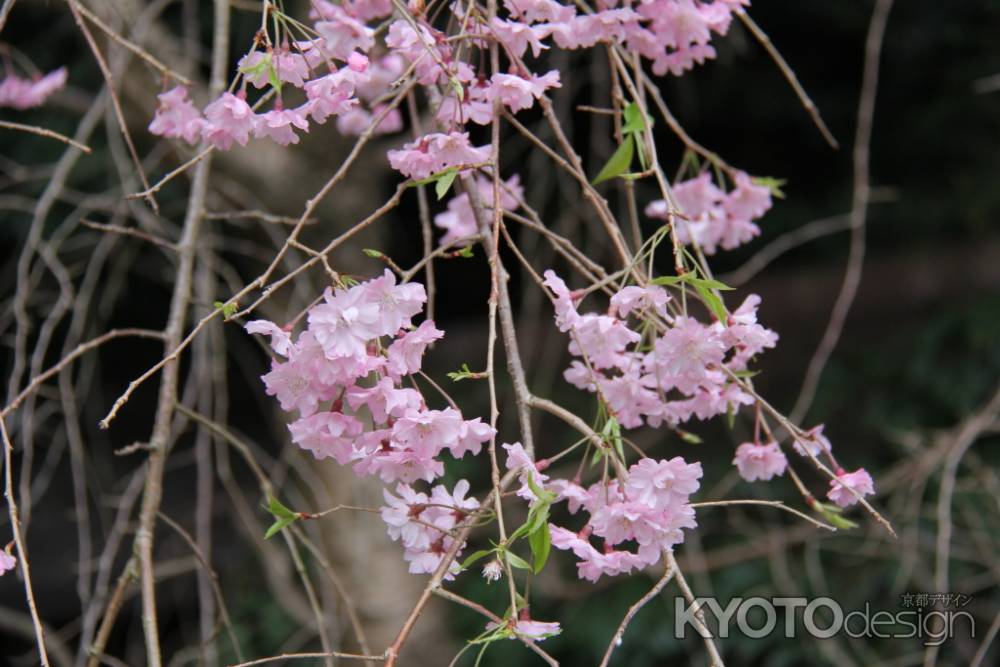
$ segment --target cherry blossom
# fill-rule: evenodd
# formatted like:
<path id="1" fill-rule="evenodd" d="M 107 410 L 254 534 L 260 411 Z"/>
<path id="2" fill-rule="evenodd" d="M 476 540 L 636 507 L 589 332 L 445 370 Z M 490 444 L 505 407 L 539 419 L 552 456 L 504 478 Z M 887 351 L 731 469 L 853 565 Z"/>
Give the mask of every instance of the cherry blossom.
<path id="1" fill-rule="evenodd" d="M 41 106 L 54 93 L 65 86 L 68 75 L 66 67 L 61 67 L 39 78 L 31 79 L 25 79 L 9 72 L 0 82 L 0 108 L 9 107 L 20 110 Z"/>
<path id="2" fill-rule="evenodd" d="M 863 467 L 849 473 L 839 469 L 836 474 L 837 479 L 830 482 L 830 488 L 826 497 L 844 509 L 858 503 L 858 496 L 865 496 L 874 494 L 874 484 L 871 476 Z"/>
<path id="3" fill-rule="evenodd" d="M 12 571 L 16 568 L 17 560 L 9 551 L 0 549 L 0 576 L 1 576 L 8 571 Z"/>
<path id="4" fill-rule="evenodd" d="M 255 126 L 255 114 L 242 96 L 226 92 L 219 99 L 209 104 L 205 109 L 205 125 L 203 131 L 203 136 L 205 140 L 222 150 L 229 150 L 234 141 L 242 146 L 246 145 Z"/>
<path id="5" fill-rule="evenodd" d="M 765 444 L 743 443 L 737 449 L 733 462 L 736 466 L 741 477 L 746 481 L 769 480 L 775 476 L 783 474 L 787 466 L 787 459 L 777 443 L 771 442 Z"/>
<path id="6" fill-rule="evenodd" d="M 148 128 L 151 133 L 160 136 L 171 138 L 182 138 L 191 145 L 197 143 L 200 139 L 205 122 L 201 114 L 188 98 L 187 88 L 183 86 L 177 86 L 168 91 L 158 95 L 159 106 Z"/>

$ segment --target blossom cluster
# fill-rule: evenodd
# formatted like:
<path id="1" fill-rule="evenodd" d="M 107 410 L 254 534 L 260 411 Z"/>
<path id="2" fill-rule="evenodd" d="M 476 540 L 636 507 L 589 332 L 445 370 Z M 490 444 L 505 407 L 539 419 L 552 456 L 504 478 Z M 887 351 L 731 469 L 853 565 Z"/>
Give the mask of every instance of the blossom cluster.
<path id="1" fill-rule="evenodd" d="M 554 524 L 549 525 L 552 545 L 558 549 L 572 551 L 578 559 L 578 575 L 583 579 L 596 582 L 602 575 L 615 576 L 657 563 L 663 552 L 684 541 L 683 529 L 696 528 L 695 513 L 689 502 L 690 497 L 698 488 L 702 472 L 701 463 L 687 463 L 680 456 L 669 460 L 641 459 L 630 467 L 625 478 L 600 481 L 585 488 L 576 482 L 562 479 L 550 481 L 530 459 L 519 444 L 503 445 L 508 452 L 507 468 L 519 471 L 522 476 L 533 476 L 532 485 L 552 491 L 558 500 L 566 500 L 570 513 L 575 514 L 582 508 L 590 516 L 579 533 Z M 599 550 L 590 540 L 591 536 L 603 539 L 603 549 Z M 523 486 L 519 493 L 531 495 L 530 487 Z M 628 549 L 628 545 L 636 545 L 635 551 Z"/>
<path id="2" fill-rule="evenodd" d="M 704 420 L 753 403 L 753 399 L 733 379 L 733 375 L 745 371 L 750 360 L 765 349 L 775 347 L 778 335 L 756 322 L 760 298 L 752 294 L 723 322 L 702 323 L 693 316 L 670 312 L 667 306 L 671 298 L 664 288 L 657 285 L 624 287 L 612 295 L 608 313 L 578 313 L 577 298 L 554 272 L 545 271 L 545 284 L 552 290 L 557 327 L 570 335 L 569 351 L 576 357 L 564 374 L 566 380 L 581 389 L 598 393 L 612 415 L 625 427 L 677 425 L 695 417 Z M 629 326 L 629 315 L 637 320 L 638 327 Z"/>
<path id="3" fill-rule="evenodd" d="M 55 92 L 65 86 L 67 79 L 67 71 L 63 66 L 43 76 L 29 79 L 20 77 L 9 71 L 4 78 L 0 80 L 0 108 L 7 107 L 22 110 L 41 106 Z"/>
<path id="4" fill-rule="evenodd" d="M 292 440 L 318 459 L 332 458 L 361 475 L 377 475 L 385 483 L 400 482 L 401 497 L 407 498 L 406 486 L 419 479 L 431 482 L 445 472 L 441 456 L 446 449 L 455 457 L 478 453 L 496 431 L 478 418 L 466 420 L 456 408 L 431 409 L 419 389 L 401 385 L 419 371 L 427 346 L 444 335 L 429 319 L 414 327 L 411 319 L 422 311 L 427 296 L 422 285 L 415 283 L 396 284 L 395 276 L 387 269 L 382 276 L 347 288 L 327 289 L 323 300 L 307 312 L 308 326 L 293 339 L 292 333 L 267 320 L 254 320 L 245 325 L 248 332 L 268 335 L 277 359 L 273 360 L 270 372 L 262 377 L 268 395 L 275 396 L 284 410 L 299 413 L 289 426 Z M 434 539 L 403 540 L 414 567 L 424 567 L 434 553 L 438 556 L 446 530 L 439 515 L 420 520 L 435 526 L 443 534 Z M 449 505 L 469 510 L 458 487 Z M 437 499 L 443 491 L 442 486 L 431 493 Z"/>
<path id="5" fill-rule="evenodd" d="M 434 485 L 429 495 L 415 491 L 410 485 L 400 483 L 397 487 L 397 496 L 386 490 L 384 494 L 387 505 L 381 509 L 381 517 L 388 527 L 389 536 L 394 540 L 399 540 L 405 548 L 404 559 L 408 562 L 410 573 L 432 573 L 437 569 L 446 553 L 453 547 L 455 539 L 451 533 L 456 525 L 479 507 L 478 501 L 473 498 L 464 498 L 469 489 L 469 483 L 463 479 L 456 483 L 452 492 L 448 492 L 444 485 Z M 452 560 L 445 577 L 451 579 L 459 570 L 458 562 Z"/>
<path id="6" fill-rule="evenodd" d="M 673 187 L 673 193 L 684 216 L 676 216 L 675 227 L 679 242 L 685 244 L 695 244 L 707 254 L 715 254 L 719 248 L 731 250 L 749 241 L 761 233 L 755 221 L 772 207 L 771 190 L 766 186 L 757 184 L 745 173 L 737 172 L 734 177 L 735 187 L 727 193 L 713 183 L 710 173 L 706 172 L 695 178 L 678 183 Z M 662 199 L 651 202 L 644 210 L 647 216 L 668 221 L 671 211 L 668 202 Z"/>

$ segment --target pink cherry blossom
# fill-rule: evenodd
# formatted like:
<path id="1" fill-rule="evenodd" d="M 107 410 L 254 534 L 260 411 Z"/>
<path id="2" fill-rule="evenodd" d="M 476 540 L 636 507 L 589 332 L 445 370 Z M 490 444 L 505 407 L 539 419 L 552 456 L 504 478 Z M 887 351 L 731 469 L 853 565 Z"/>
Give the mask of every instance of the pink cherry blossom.
<path id="1" fill-rule="evenodd" d="M 524 78 L 518 75 L 497 73 L 492 76 L 488 94 L 489 99 L 499 98 L 503 104 L 515 113 L 533 106 L 535 100 L 544 95 L 547 89 L 561 87 L 559 70 L 552 70 L 541 76 L 532 74 L 530 78 Z"/>
<path id="2" fill-rule="evenodd" d="M 624 318 L 634 311 L 639 311 L 647 309 L 661 316 L 666 316 L 666 304 L 671 298 L 664 288 L 657 285 L 651 285 L 646 287 L 632 286 L 624 287 L 613 295 L 610 300 L 610 307 L 616 311 L 619 317 Z"/>
<path id="3" fill-rule="evenodd" d="M 481 418 L 463 421 L 457 440 L 449 446 L 453 456 L 461 459 L 467 452 L 476 455 L 481 451 L 482 444 L 491 440 L 496 434 L 496 430 L 488 424 L 482 423 Z"/>
<path id="4" fill-rule="evenodd" d="M 389 269 L 385 269 L 383 276 L 366 282 L 357 289 L 363 290 L 363 299 L 367 302 L 375 305 L 379 316 L 374 327 L 374 337 L 395 334 L 398 330 L 411 327 L 411 318 L 422 310 L 427 298 L 423 285 L 416 283 L 407 283 L 396 285 L 395 276 Z"/>
<path id="5" fill-rule="evenodd" d="M 305 84 L 305 90 L 308 101 L 308 113 L 315 122 L 322 123 L 331 115 L 342 115 L 354 109 L 359 103 L 354 96 L 356 73 L 349 69 L 336 71 L 319 78 L 314 79 Z"/>
<path id="6" fill-rule="evenodd" d="M 540 641 L 561 633 L 561 625 L 557 622 L 543 622 L 532 620 L 529 618 L 520 618 L 510 628 L 513 635 L 532 642 Z M 486 630 L 493 630 L 500 626 L 493 621 L 486 623 Z"/>
<path id="7" fill-rule="evenodd" d="M 576 9 L 571 5 L 562 4 L 554 0 L 503 0 L 503 4 L 510 12 L 512 16 L 523 19 L 529 23 L 534 23 L 542 21 L 564 22 L 572 18 L 576 13 Z"/>
<path id="8" fill-rule="evenodd" d="M 360 456 L 353 446 L 353 441 L 363 430 L 363 424 L 353 416 L 327 411 L 314 414 L 291 423 L 289 427 L 293 441 L 304 449 L 311 452 L 316 459 L 333 458 L 339 463 L 344 465 Z"/>
<path id="9" fill-rule="evenodd" d="M 489 25 L 489 29 L 504 46 L 512 53 L 521 58 L 530 45 L 533 56 L 537 58 L 543 50 L 549 48 L 540 41 L 548 36 L 548 30 L 541 27 L 534 27 L 521 22 L 502 19 L 494 17 Z"/>
<path id="10" fill-rule="evenodd" d="M 181 138 L 193 145 L 199 141 L 205 122 L 201 114 L 194 106 L 188 98 L 187 88 L 183 86 L 177 86 L 168 91 L 158 95 L 159 106 L 148 128 L 152 134 L 171 138 Z"/>
<path id="11" fill-rule="evenodd" d="M 733 462 L 736 466 L 741 477 L 747 481 L 769 480 L 776 475 L 782 475 L 787 467 L 787 460 L 777 443 L 772 442 L 761 445 L 752 443 L 743 443 L 737 449 Z"/>
<path id="12" fill-rule="evenodd" d="M 420 370 L 422 363 L 422 358 L 428 345 L 444 336 L 444 332 L 436 328 L 433 322 L 426 319 L 420 326 L 396 339 L 387 349 L 387 370 L 393 377 L 397 378 L 414 373 Z"/>
<path id="13" fill-rule="evenodd" d="M 298 410 L 301 416 L 307 416 L 315 412 L 320 402 L 332 399 L 336 392 L 336 384 L 325 382 L 319 371 L 325 360 L 322 349 L 310 334 L 303 334 L 296 345 L 289 349 L 289 359 L 285 362 L 272 361 L 271 371 L 262 377 L 268 395 L 276 396 L 283 410 Z"/>
<path id="14" fill-rule="evenodd" d="M 367 52 L 375 45 L 374 30 L 350 15 L 340 7 L 326 2 L 322 14 L 323 20 L 317 21 L 313 27 L 320 37 L 322 41 L 318 51 L 339 60 L 347 60 L 354 51 Z"/>
<path id="15" fill-rule="evenodd" d="M 832 451 L 832 446 L 830 440 L 823 434 L 824 424 L 819 424 L 808 431 L 800 438 L 796 438 L 792 444 L 797 453 L 804 457 L 815 456 L 821 456 L 824 452 L 828 452 Z"/>
<path id="16" fill-rule="evenodd" d="M 323 349 L 327 357 L 331 359 L 342 357 L 360 357 L 366 354 L 367 342 L 379 335 L 380 326 L 378 305 L 369 300 L 362 286 L 355 286 L 348 289 L 339 289 L 332 291 L 328 288 L 324 294 L 324 303 L 318 305 L 309 310 L 307 317 L 309 328 Z"/>
<path id="17" fill-rule="evenodd" d="M 234 141 L 242 146 L 246 145 L 253 131 L 256 117 L 252 110 L 243 97 L 226 92 L 218 99 L 208 105 L 205 109 L 206 122 L 203 131 L 203 138 L 220 150 L 229 150 Z"/>
<path id="18" fill-rule="evenodd" d="M 416 492 L 406 484 L 397 485 L 398 498 L 385 490 L 384 494 L 387 504 L 380 512 L 391 539 L 401 541 L 405 549 L 403 559 L 410 563 L 410 573 L 430 573 L 436 570 L 445 554 L 455 543 L 449 532 L 470 513 L 480 507 L 477 500 L 465 497 L 469 489 L 469 483 L 463 479 L 456 483 L 452 492 L 448 492 L 444 485 L 434 486 L 429 497 L 425 494 Z M 453 561 L 446 578 L 451 579 L 458 571 L 458 564 Z"/>
<path id="19" fill-rule="evenodd" d="M 651 507 L 659 509 L 687 502 L 690 495 L 697 491 L 700 485 L 699 480 L 702 476 L 702 468 L 699 462 L 689 464 L 680 456 L 667 460 L 655 460 L 645 457 L 629 468 L 629 476 L 626 488 L 630 496 Z"/>
<path id="20" fill-rule="evenodd" d="M 725 355 L 726 347 L 719 334 L 715 329 L 706 326 L 691 317 L 678 317 L 670 328 L 656 341 L 653 352 L 648 356 L 650 371 L 658 386 L 665 391 L 675 387 L 685 393 L 690 394 L 697 388 L 711 383 L 712 367 L 721 365 Z"/>
<path id="21" fill-rule="evenodd" d="M 531 479 L 531 484 L 543 489 L 549 477 L 538 471 L 536 464 L 528 455 L 520 442 L 509 444 L 502 444 L 502 448 L 507 452 L 506 469 L 518 472 L 521 485 L 517 493 L 518 496 L 527 500 L 535 500 L 535 495 L 527 481 Z"/>
<path id="22" fill-rule="evenodd" d="M 830 488 L 826 497 L 842 508 L 850 507 L 858 502 L 858 495 L 863 496 L 875 494 L 872 477 L 864 468 L 860 468 L 850 473 L 841 470 L 837 471 L 837 479 L 830 482 Z M 856 494 L 851 492 L 851 488 Z"/>
<path id="23" fill-rule="evenodd" d="M 289 332 L 267 320 L 255 320 L 247 322 L 245 329 L 248 333 L 255 334 L 261 334 L 268 335 L 271 339 L 270 344 L 272 349 L 278 354 L 288 357 L 293 347 Z"/>
<path id="24" fill-rule="evenodd" d="M 5 550 L 0 549 L 0 576 L 1 576 L 8 571 L 12 571 L 15 569 L 17 562 L 16 558 Z"/>
<path id="25" fill-rule="evenodd" d="M 254 51 L 242 57 L 238 62 L 239 69 L 243 74 L 247 82 L 258 88 L 264 88 L 271 85 L 271 71 L 281 81 L 301 88 L 310 75 L 307 59 L 299 53 L 292 53 L 286 47 L 269 52 Z"/>
<path id="26" fill-rule="evenodd" d="M 254 120 L 254 135 L 259 138 L 268 137 L 281 146 L 299 143 L 299 138 L 294 132 L 293 127 L 307 131 L 309 126 L 305 114 L 310 109 L 287 109 L 277 107 L 265 113 L 257 115 Z"/>
<path id="27" fill-rule="evenodd" d="M 10 73 L 0 81 L 0 108 L 9 107 L 20 110 L 41 106 L 55 92 L 65 86 L 67 79 L 67 71 L 65 67 L 61 67 L 40 78 L 31 80 L 22 78 Z"/>
<path id="28" fill-rule="evenodd" d="M 410 388 L 397 388 L 389 377 L 383 377 L 373 386 L 368 388 L 356 386 L 348 388 L 345 393 L 346 399 L 352 410 L 357 410 L 363 405 L 367 407 L 375 423 L 380 424 L 385 423 L 388 417 L 400 417 L 410 410 L 420 410 L 423 406 L 423 396 L 417 391 Z"/>

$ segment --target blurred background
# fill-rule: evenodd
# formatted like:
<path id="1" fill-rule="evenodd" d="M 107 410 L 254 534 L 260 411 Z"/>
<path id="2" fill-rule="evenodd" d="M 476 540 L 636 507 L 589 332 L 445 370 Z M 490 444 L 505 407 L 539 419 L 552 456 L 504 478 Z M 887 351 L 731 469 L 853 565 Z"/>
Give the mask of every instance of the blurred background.
<path id="1" fill-rule="evenodd" d="M 866 466 L 876 479 L 876 506 L 895 524 L 897 541 L 857 509 L 849 515 L 861 527 L 831 536 L 782 513 L 735 508 L 705 509 L 677 556 L 696 594 L 720 597 L 832 595 L 847 609 L 902 610 L 903 594 L 962 593 L 976 622 L 974 639 L 962 632 L 933 652 L 920 639 L 733 637 L 721 643 L 729 665 L 965 665 L 974 660 L 1000 618 L 1000 487 L 996 393 L 1000 374 L 1000 96 L 999 3 L 909 0 L 893 6 L 885 35 L 871 146 L 871 198 L 862 284 L 803 426 L 823 423 L 845 467 Z M 715 272 L 739 290 L 729 304 L 752 292 L 762 296 L 760 320 L 781 335 L 778 347 L 761 357 L 755 387 L 779 409 L 791 410 L 844 278 L 852 181 L 851 152 L 871 2 L 758 2 L 749 11 L 798 75 L 842 147 L 828 147 L 764 48 L 738 23 L 714 43 L 719 56 L 682 77 L 659 81 L 666 102 L 690 136 L 752 175 L 787 179 L 755 242 L 711 259 Z M 70 83 L 43 108 L 27 112 L 0 109 L 0 120 L 30 123 L 82 138 L 94 151 L 67 165 L 62 144 L 0 128 L 0 378 L 13 373 L 19 256 L 34 243 L 24 302 L 31 370 L 46 369 L 79 343 L 115 327 L 163 328 L 175 270 L 172 254 L 141 239 L 109 234 L 82 224 L 84 220 L 137 227 L 176 240 L 191 182 L 177 177 L 159 192 L 160 215 L 122 195 L 142 190 L 109 104 L 94 101 L 105 83 L 64 3 L 18 0 L 0 39 L 5 62 L 26 56 L 43 72 L 66 65 Z M 245 443 L 274 486 L 295 509 L 315 511 L 343 502 L 377 507 L 382 489 L 289 444 L 285 416 L 262 391 L 268 353 L 236 325 L 214 323 L 199 340 L 205 365 L 183 363 L 183 400 L 227 428 L 228 438 L 181 414 L 175 421 L 156 554 L 163 649 L 171 665 L 236 663 L 228 633 L 220 628 L 213 579 L 173 523 L 195 538 L 211 568 L 244 656 L 319 649 L 312 617 L 285 545 L 261 539 L 271 517 L 260 508 L 263 494 L 231 440 Z M 149 437 L 157 382 L 140 388 L 108 432 L 96 424 L 125 386 L 163 356 L 156 341 L 122 339 L 89 353 L 6 419 L 15 447 L 13 461 L 38 606 L 48 629 L 54 665 L 81 664 L 79 644 L 95 627 L 128 554 L 145 453 L 119 450 Z M 198 319 L 263 270 L 304 205 L 338 167 L 352 144 L 326 125 L 286 151 L 263 141 L 216 157 L 192 317 Z M 301 552 L 328 615 L 329 630 L 345 650 L 358 650 L 337 586 L 346 587 L 376 653 L 394 637 L 426 579 L 406 573 L 400 549 L 373 517 L 341 514 L 302 526 Z M 557 551 L 543 574 L 532 582 L 532 617 L 560 621 L 565 631 L 544 645 L 563 665 L 596 664 L 623 614 L 652 584 L 658 573 L 580 583 L 568 554 Z M 195 82 L 192 98 L 204 105 L 212 3 L 90 0 L 88 8 Z M 426 356 L 425 371 L 438 381 L 465 362 L 477 368 L 485 350 L 489 268 L 478 248 L 473 258 L 436 262 L 435 320 L 447 337 Z M 703 443 L 688 444 L 669 431 L 638 430 L 634 439 L 658 456 L 703 461 L 702 497 L 779 499 L 799 508 L 802 499 L 787 479 L 748 485 L 729 463 L 753 423 L 739 418 L 731 430 L 722 420 L 690 426 Z M 569 357 L 545 296 L 525 279 L 514 256 L 506 257 L 531 390 L 590 417 L 593 402 L 561 378 Z M 505 174 L 519 172 L 530 203 L 598 262 L 612 257 L 576 186 L 514 136 L 504 148 Z M 595 174 L 614 149 L 607 120 L 575 109 L 607 99 L 606 61 L 588 54 L 553 53 L 546 62 L 564 72 L 555 107 L 589 169 Z M 302 240 L 318 248 L 386 201 L 399 181 L 383 154 L 407 140 L 409 129 L 374 142 L 338 189 L 320 205 Z M 177 142 L 161 142 L 146 132 L 162 83 L 157 71 L 100 37 L 146 172 L 154 182 L 193 155 Z M 698 637 L 673 637 L 674 589 L 670 588 L 635 617 L 613 665 L 708 664 Z M 331 255 L 336 270 L 363 277 L 381 273 L 383 264 L 361 252 L 375 247 L 406 268 L 423 256 L 416 197 L 410 194 L 400 208 Z M 481 616 L 434 599 L 403 653 L 403 665 L 445 665 L 483 626 Z M 0 665 L 37 664 L 19 574 L 0 577 Z M 138 590 L 130 586 L 102 659 L 108 664 L 144 665 Z M 326 275 L 317 270 L 265 301 L 260 315 L 287 322 L 322 291 Z M 259 5 L 233 0 L 232 62 L 245 52 L 259 23 Z M 502 612 L 505 590 L 470 573 L 453 584 L 460 593 Z M 539 416 L 534 426 L 541 458 L 576 439 L 561 424 Z M 537 234 L 518 228 L 515 237 L 537 270 L 562 266 Z M 452 392 L 468 417 L 488 415 L 486 385 L 463 381 Z M 485 652 L 481 665 L 527 664 L 536 659 L 516 642 L 502 642 Z M 467 476 L 479 493 L 489 486 L 488 469 L 467 460 L 449 465 L 446 482 Z M 669 174 L 683 159 L 683 145 L 658 124 L 659 155 Z M 500 439 L 518 437 L 509 387 L 502 386 Z M 39 200 L 57 178 L 65 183 L 53 200 Z M 610 184 L 606 196 L 624 211 L 623 194 Z M 805 480 L 819 496 L 827 483 L 814 475 Z M 13 377 L 5 404 L 25 385 Z M 486 535 L 474 535 L 469 551 L 486 544 Z M 640 204 L 656 196 L 639 183 Z M 978 658 L 996 665 L 996 646 Z M 4 512 L 0 543 L 11 534 Z M 282 273 L 304 257 L 291 253 Z M 950 556 L 941 571 L 942 539 Z M 542 127 L 530 111 L 523 122 Z"/>

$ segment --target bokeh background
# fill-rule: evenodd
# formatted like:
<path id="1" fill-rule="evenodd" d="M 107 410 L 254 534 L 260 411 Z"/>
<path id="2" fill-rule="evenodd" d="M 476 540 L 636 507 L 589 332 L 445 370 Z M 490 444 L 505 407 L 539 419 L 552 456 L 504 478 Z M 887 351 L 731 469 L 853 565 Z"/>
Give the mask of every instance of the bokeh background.
<path id="1" fill-rule="evenodd" d="M 939 665 L 970 664 L 1000 612 L 1000 478 L 996 414 L 989 414 L 958 468 L 951 513 L 949 590 L 935 589 L 941 470 L 1000 381 L 1000 4 L 990 0 L 906 0 L 892 8 L 885 37 L 871 146 L 871 194 L 863 282 L 804 425 L 824 423 L 841 460 L 870 469 L 876 479 L 877 505 L 897 528 L 897 541 L 856 510 L 857 529 L 828 536 L 787 516 L 741 509 L 704 510 L 678 555 L 697 594 L 719 596 L 832 595 L 847 609 L 899 610 L 905 593 L 963 593 L 976 620 L 976 638 L 960 632 L 934 656 Z M 760 239 L 712 259 L 713 269 L 745 293 L 762 295 L 761 320 L 780 334 L 779 347 L 760 358 L 757 388 L 782 410 L 792 407 L 842 281 L 849 239 L 842 223 L 851 206 L 851 151 L 871 2 L 760 2 L 750 12 L 791 65 L 843 147 L 837 152 L 827 146 L 769 56 L 739 24 L 715 43 L 719 57 L 683 76 L 661 80 L 663 97 L 689 134 L 743 170 L 786 180 L 785 196 L 763 220 Z M 82 626 L 80 580 L 96 577 L 103 563 L 80 561 L 71 444 L 79 440 L 95 555 L 113 539 L 116 513 L 135 502 L 134 474 L 143 467 L 143 452 L 115 457 L 113 451 L 148 437 L 156 392 L 154 382 L 140 390 L 107 433 L 96 424 L 124 386 L 161 357 L 155 343 L 121 341 L 88 356 L 70 376 L 79 413 L 71 434 L 54 382 L 39 396 L 28 425 L 22 410 L 6 420 L 16 444 L 14 458 L 39 608 L 55 642 L 73 665 Z M 42 368 L 57 360 L 63 341 L 84 340 L 116 326 L 163 327 L 172 282 L 172 258 L 141 240 L 109 236 L 81 225 L 81 219 L 149 226 L 175 239 L 190 182 L 178 178 L 159 193 L 160 217 L 121 195 L 140 189 L 110 110 L 101 114 L 87 143 L 95 150 L 75 165 L 60 198 L 39 224 L 57 258 L 77 283 L 97 256 L 102 263 L 90 303 L 55 324 Z M 260 538 L 269 520 L 249 471 L 220 439 L 178 418 L 163 513 L 193 532 L 195 509 L 210 504 L 210 559 L 240 643 L 249 657 L 318 648 L 287 554 Z M 232 324 L 209 331 L 225 392 L 209 403 L 215 417 L 248 444 L 277 487 L 296 509 L 320 509 L 341 502 L 378 505 L 379 486 L 358 482 L 329 461 L 317 463 L 289 445 L 283 417 L 257 380 L 268 364 L 262 347 Z M 209 208 L 214 212 L 254 209 L 295 217 L 350 150 L 350 142 L 323 126 L 288 151 L 260 143 L 218 157 Z M 393 637 L 424 582 L 406 573 L 399 548 L 369 516 L 340 516 L 305 527 L 350 591 L 376 650 Z M 70 85 L 41 110 L 0 110 L 0 119 L 34 123 L 72 136 L 104 82 L 64 3 L 19 0 L 0 41 L 44 70 L 68 66 Z M 544 644 L 565 665 L 595 664 L 625 610 L 650 587 L 656 572 L 590 584 L 576 580 L 570 559 L 557 551 L 545 573 L 532 583 L 532 615 L 562 622 L 565 632 Z M 65 147 L 33 136 L 0 130 L 0 378 L 10 376 L 16 266 L 31 227 L 36 203 Z M 205 81 L 211 28 L 211 3 L 91 0 L 87 6 L 177 69 Z M 156 536 L 163 643 L 171 665 L 235 662 L 224 632 L 207 652 L 201 646 L 199 563 L 177 533 L 162 523 Z M 483 357 L 489 270 L 479 250 L 474 258 L 438 262 L 435 319 L 448 337 L 429 354 L 424 368 L 434 378 Z M 778 632 L 766 639 L 729 638 L 722 645 L 729 665 L 924 665 L 928 654 L 919 639 L 784 639 Z M 703 461 L 705 497 L 781 499 L 802 504 L 790 482 L 749 485 L 736 477 L 729 461 L 751 424 L 740 418 L 731 430 L 723 422 L 692 425 L 703 444 L 687 444 L 669 432 L 646 430 L 634 436 L 659 454 Z M 591 400 L 561 380 L 566 342 L 551 325 L 551 308 L 508 256 L 520 336 L 532 389 L 589 416 Z M 203 252 L 215 255 L 214 293 L 196 296 L 195 318 L 261 271 L 289 228 L 243 216 L 208 223 Z M 609 254 L 573 187 L 524 143 L 512 140 L 504 155 L 510 171 L 520 172 L 530 202 L 598 261 Z M 555 53 L 548 61 L 564 73 L 556 108 L 593 174 L 613 149 L 606 121 L 573 110 L 607 96 L 604 59 Z M 319 247 L 389 197 L 398 179 L 386 166 L 383 152 L 404 140 L 394 135 L 376 141 L 334 195 L 323 202 L 303 239 Z M 150 177 L 157 180 L 190 154 L 145 133 L 161 83 L 155 71 L 100 40 L 119 76 L 124 109 Z M 673 588 L 637 615 L 613 664 L 640 666 L 706 661 L 699 639 L 673 637 Z M 372 276 L 382 265 L 360 251 L 376 247 L 407 267 L 422 255 L 415 196 L 387 219 L 332 256 L 341 272 Z M 445 664 L 483 627 L 480 616 L 435 599 L 404 653 L 403 665 Z M 18 575 L 0 577 L 0 665 L 35 665 Z M 128 666 L 144 664 L 138 597 L 131 590 L 106 652 Z M 263 315 L 285 321 L 320 293 L 325 276 L 317 271 L 265 303 Z M 757 274 L 746 264 L 778 238 L 822 219 L 826 232 L 780 254 Z M 28 310 L 37 325 L 51 312 L 59 297 L 57 278 L 37 264 Z M 348 649 L 357 648 L 321 563 L 307 555 L 330 613 L 330 626 Z M 232 61 L 247 47 L 260 19 L 252 3 L 234 2 Z M 502 611 L 504 590 L 469 574 L 454 585 L 466 595 Z M 539 418 L 534 427 L 541 457 L 572 442 L 572 434 L 553 421 Z M 465 381 L 452 392 L 468 415 L 488 415 L 486 386 Z M 481 665 L 526 664 L 536 659 L 514 641 L 487 650 Z M 515 234 L 536 268 L 561 267 L 540 239 L 521 229 Z M 448 482 L 467 476 L 479 491 L 489 485 L 487 471 L 465 460 L 449 467 Z M 679 165 L 683 147 L 659 126 L 660 156 L 666 165 Z M 128 557 L 130 523 L 105 568 L 115 576 Z M 504 393 L 501 438 L 517 437 L 510 394 Z M 185 396 L 200 396 L 185 365 Z M 981 664 L 996 664 L 1000 650 L 994 646 Z M 6 516 L 0 519 L 0 542 L 10 533 Z M 640 202 L 655 197 L 640 184 Z M 31 454 L 18 444 L 29 433 Z"/>

